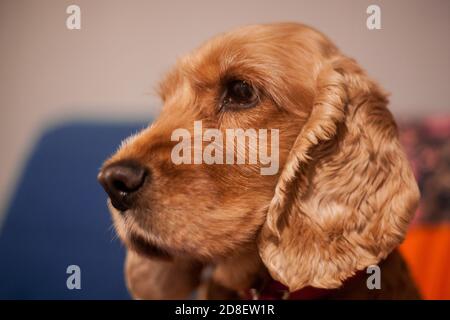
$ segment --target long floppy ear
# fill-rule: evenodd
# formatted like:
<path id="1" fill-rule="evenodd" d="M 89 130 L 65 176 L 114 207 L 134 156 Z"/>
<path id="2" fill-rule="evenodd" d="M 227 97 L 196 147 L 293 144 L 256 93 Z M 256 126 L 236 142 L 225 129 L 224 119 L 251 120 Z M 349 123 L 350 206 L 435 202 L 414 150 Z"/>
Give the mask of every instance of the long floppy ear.
<path id="1" fill-rule="evenodd" d="M 281 282 L 294 291 L 308 285 L 323 288 L 335 288 L 340 286 L 344 280 L 360 270 L 383 259 L 403 240 L 408 224 L 415 212 L 419 197 L 419 191 L 411 169 L 399 142 L 396 125 L 391 114 L 386 108 L 387 100 L 385 93 L 364 73 L 354 60 L 340 56 L 332 59 L 323 65 L 317 79 L 316 97 L 309 118 L 301 130 L 292 148 L 279 178 L 275 193 L 268 210 L 267 219 L 261 231 L 258 244 L 261 257 L 273 278 Z"/>

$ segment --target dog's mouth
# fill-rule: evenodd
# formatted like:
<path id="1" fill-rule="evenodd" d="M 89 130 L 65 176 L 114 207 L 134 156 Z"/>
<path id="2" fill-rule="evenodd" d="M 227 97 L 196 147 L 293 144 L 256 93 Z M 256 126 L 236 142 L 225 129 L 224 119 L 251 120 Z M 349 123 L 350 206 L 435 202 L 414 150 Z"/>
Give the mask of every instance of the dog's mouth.
<path id="1" fill-rule="evenodd" d="M 120 211 L 113 206 L 110 199 L 108 199 L 107 203 L 113 218 L 116 229 L 116 232 L 118 232 L 119 236 L 126 245 L 130 249 L 141 255 L 153 258 L 171 259 L 172 255 L 166 250 L 146 239 L 141 235 L 131 230 L 125 221 L 124 216 L 130 212 Z"/>
<path id="2" fill-rule="evenodd" d="M 150 257 L 152 258 L 171 259 L 171 255 L 164 249 L 156 245 L 151 243 L 139 235 L 135 234 L 128 235 L 127 243 L 131 250 L 136 252 L 141 255 Z"/>

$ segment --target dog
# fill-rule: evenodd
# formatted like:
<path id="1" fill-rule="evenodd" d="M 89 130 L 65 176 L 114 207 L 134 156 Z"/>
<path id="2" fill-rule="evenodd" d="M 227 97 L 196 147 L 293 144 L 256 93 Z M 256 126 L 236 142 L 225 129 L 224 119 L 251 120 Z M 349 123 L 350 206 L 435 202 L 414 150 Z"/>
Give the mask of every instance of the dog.
<path id="1" fill-rule="evenodd" d="M 195 290 L 199 299 L 289 299 L 302 298 L 347 299 L 416 299 L 419 294 L 398 249 L 418 205 L 419 191 L 410 166 L 399 142 L 396 124 L 389 110 L 387 94 L 354 60 L 344 55 L 325 35 L 310 27 L 295 22 L 247 26 L 216 36 L 191 53 L 181 58 L 160 84 L 159 93 L 164 106 L 158 119 L 149 127 L 124 141 L 117 152 L 104 163 L 98 177 L 109 196 L 108 204 L 117 233 L 128 249 L 125 265 L 126 283 L 133 297 L 140 299 L 182 299 L 190 297 Z M 224 131 L 231 128 L 256 129 L 276 129 L 279 133 L 279 171 L 271 176 L 260 174 L 261 163 L 225 165 L 173 163 L 171 156 L 175 143 L 171 137 L 175 129 L 183 128 L 192 133 L 194 121 L 202 121 L 205 127 Z M 378 264 L 381 275 L 380 288 L 369 288 L 366 268 Z"/>

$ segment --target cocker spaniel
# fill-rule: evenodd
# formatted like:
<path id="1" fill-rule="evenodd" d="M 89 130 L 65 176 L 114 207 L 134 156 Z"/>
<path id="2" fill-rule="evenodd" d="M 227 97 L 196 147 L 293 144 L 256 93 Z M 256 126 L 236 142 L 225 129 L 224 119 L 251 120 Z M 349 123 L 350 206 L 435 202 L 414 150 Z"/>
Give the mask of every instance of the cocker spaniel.
<path id="1" fill-rule="evenodd" d="M 310 27 L 293 23 L 248 26 L 217 36 L 180 60 L 162 82 L 159 91 L 164 107 L 159 117 L 151 126 L 124 141 L 118 151 L 106 161 L 98 177 L 109 196 L 108 204 L 118 234 L 128 249 L 125 265 L 127 284 L 134 297 L 144 299 L 175 299 L 191 297 L 195 290 L 199 298 L 337 298 L 417 298 L 418 294 L 404 262 L 396 248 L 401 242 L 418 205 L 419 191 L 410 166 L 399 142 L 396 124 L 387 107 L 387 95 L 354 60 L 347 57 L 324 35 Z M 174 148 L 179 144 L 173 138 L 177 129 L 196 137 L 195 126 L 200 120 L 203 128 L 215 129 L 209 144 L 216 147 L 213 153 L 229 156 L 238 146 L 222 150 L 217 132 L 227 134 L 229 129 L 254 130 L 276 130 L 277 135 L 265 140 L 265 148 L 277 153 L 278 171 L 273 174 L 261 174 L 267 163 L 246 161 L 226 163 L 201 161 L 174 161 Z M 378 264 L 381 275 L 381 288 L 369 288 L 366 267 Z M 198 147 L 207 148 L 208 141 L 204 135 L 199 144 L 183 151 L 188 160 Z M 244 160 L 248 160 L 253 149 L 246 144 Z"/>

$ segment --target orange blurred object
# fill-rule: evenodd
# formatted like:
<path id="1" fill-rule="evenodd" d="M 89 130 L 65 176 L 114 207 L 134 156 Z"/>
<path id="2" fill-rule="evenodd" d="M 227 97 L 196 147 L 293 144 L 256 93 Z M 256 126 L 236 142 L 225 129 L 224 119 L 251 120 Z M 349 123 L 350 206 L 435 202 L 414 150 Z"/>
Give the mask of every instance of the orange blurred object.
<path id="1" fill-rule="evenodd" d="M 408 264 L 415 280 L 424 299 L 450 299 L 450 224 L 442 224 L 440 225 L 416 225 L 410 229 L 403 244 L 401 245 L 400 249 Z"/>

